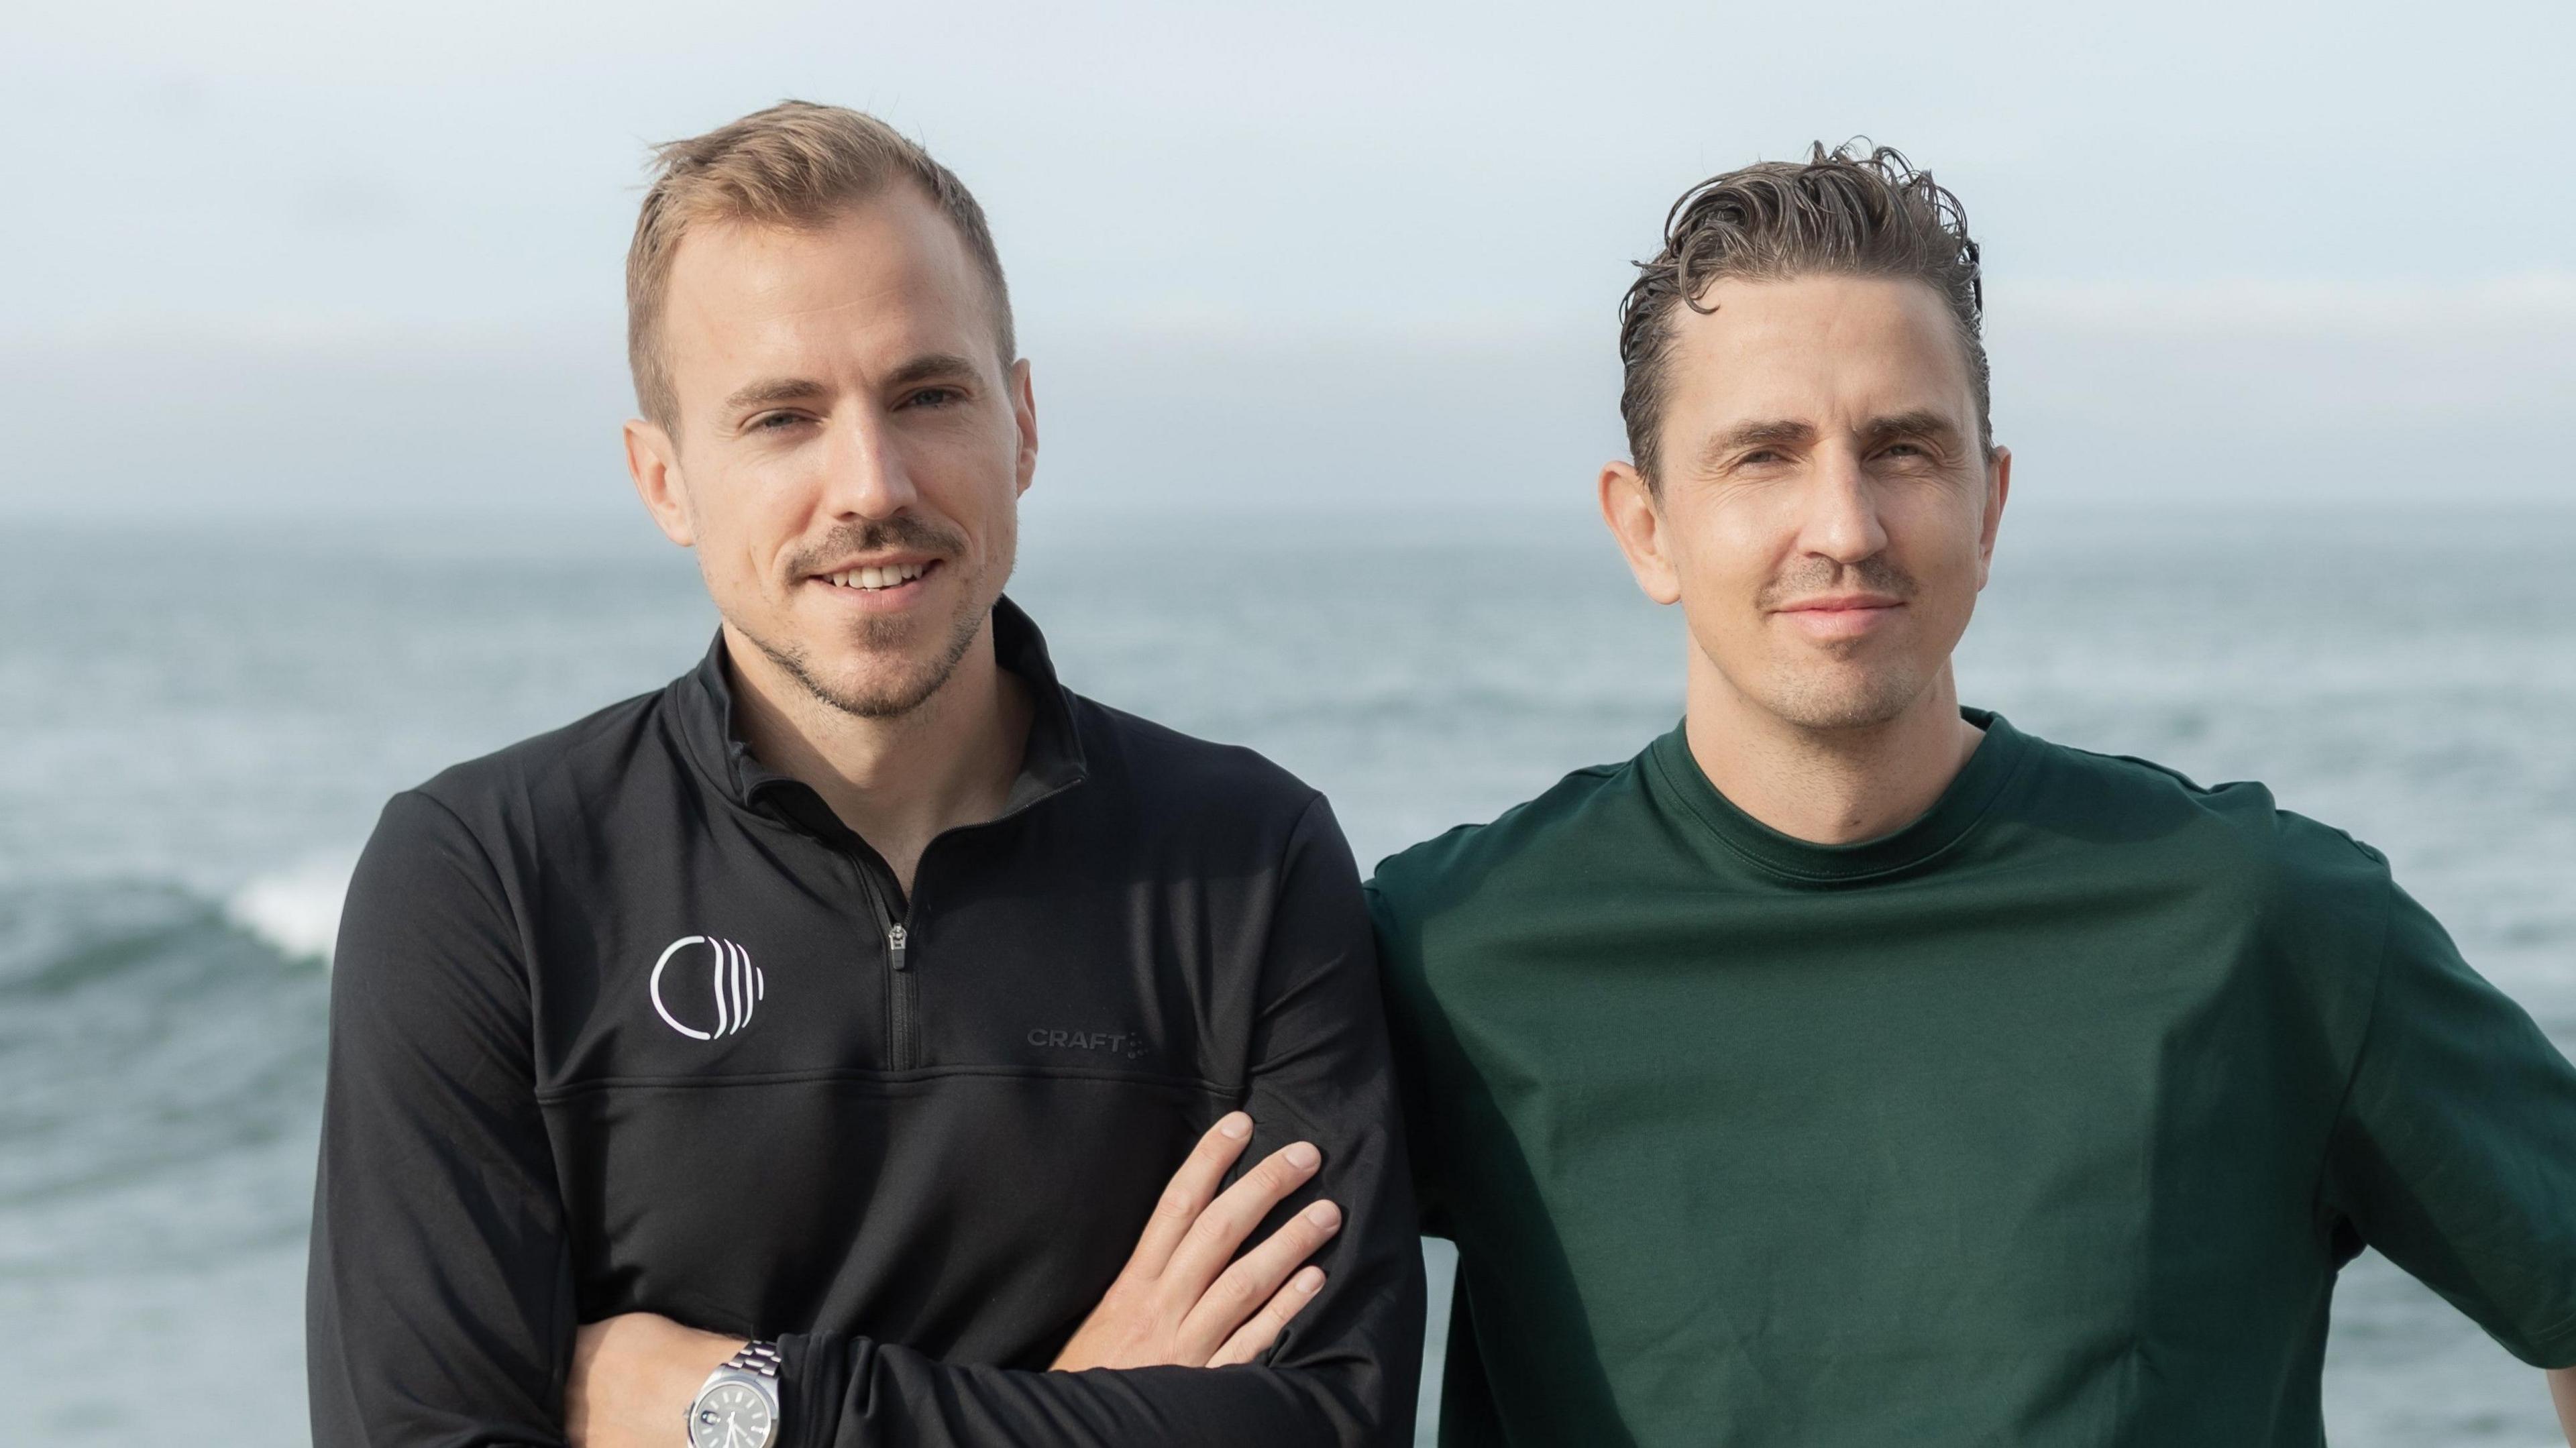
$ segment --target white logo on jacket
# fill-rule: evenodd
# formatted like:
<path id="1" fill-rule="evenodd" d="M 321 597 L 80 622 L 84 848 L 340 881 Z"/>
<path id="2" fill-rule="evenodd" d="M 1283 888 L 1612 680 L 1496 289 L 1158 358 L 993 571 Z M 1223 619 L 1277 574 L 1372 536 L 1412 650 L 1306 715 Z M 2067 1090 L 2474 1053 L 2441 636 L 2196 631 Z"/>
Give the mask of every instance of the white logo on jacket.
<path id="1" fill-rule="evenodd" d="M 757 1003 L 765 997 L 765 974 L 752 964 L 748 951 L 735 942 L 694 934 L 672 942 L 657 960 L 648 983 L 651 1001 L 658 1014 L 673 1030 L 696 1040 L 711 1040 L 740 1031 L 751 1018 Z M 715 1017 L 712 1029 L 702 1029 L 686 1024 L 674 1014 L 665 1000 L 663 981 L 666 968 L 689 947 L 705 945 L 711 953 L 711 987 Z"/>

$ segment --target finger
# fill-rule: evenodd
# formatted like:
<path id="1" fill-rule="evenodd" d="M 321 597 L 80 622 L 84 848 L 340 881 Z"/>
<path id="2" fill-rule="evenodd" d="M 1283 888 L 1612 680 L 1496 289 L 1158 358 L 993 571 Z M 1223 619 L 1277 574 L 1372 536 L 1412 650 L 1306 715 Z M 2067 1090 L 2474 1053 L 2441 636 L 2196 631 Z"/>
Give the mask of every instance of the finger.
<path id="1" fill-rule="evenodd" d="M 1273 1345 L 1290 1320 L 1318 1295 L 1327 1275 L 1321 1269 L 1309 1266 L 1295 1275 L 1209 1359 L 1208 1367 L 1248 1364 Z"/>
<path id="2" fill-rule="evenodd" d="M 1128 1270 L 1151 1276 L 1161 1273 L 1177 1247 L 1217 1193 L 1223 1177 L 1251 1140 L 1253 1122 L 1247 1114 L 1237 1111 L 1220 1118 L 1200 1139 L 1166 1186 L 1129 1261 Z"/>
<path id="3" fill-rule="evenodd" d="M 1319 1200 L 1293 1216 L 1268 1238 L 1225 1269 L 1183 1321 L 1180 1340 L 1188 1350 L 1215 1349 L 1276 1296 L 1282 1285 L 1336 1233 L 1344 1220 L 1336 1203 Z"/>
<path id="4" fill-rule="evenodd" d="M 1215 1198 L 1203 1211 L 1175 1249 L 1163 1273 L 1164 1284 L 1186 1294 L 1183 1300 L 1196 1301 L 1232 1260 L 1250 1234 L 1280 1201 L 1312 1178 L 1321 1164 L 1320 1152 L 1310 1143 L 1296 1142 L 1272 1154 Z"/>

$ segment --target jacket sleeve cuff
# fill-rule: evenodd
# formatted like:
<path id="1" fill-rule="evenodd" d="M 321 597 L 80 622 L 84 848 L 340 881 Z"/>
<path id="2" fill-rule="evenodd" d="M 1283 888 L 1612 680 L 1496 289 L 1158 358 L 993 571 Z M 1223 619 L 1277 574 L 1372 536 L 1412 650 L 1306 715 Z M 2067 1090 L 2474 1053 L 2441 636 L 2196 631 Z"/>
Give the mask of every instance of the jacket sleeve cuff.
<path id="1" fill-rule="evenodd" d="M 781 1431 L 774 1448 L 834 1448 L 839 1436 L 840 1422 L 852 1368 L 851 1342 L 843 1335 L 832 1331 L 783 1335 L 776 1340 L 782 1357 L 779 1382 Z"/>

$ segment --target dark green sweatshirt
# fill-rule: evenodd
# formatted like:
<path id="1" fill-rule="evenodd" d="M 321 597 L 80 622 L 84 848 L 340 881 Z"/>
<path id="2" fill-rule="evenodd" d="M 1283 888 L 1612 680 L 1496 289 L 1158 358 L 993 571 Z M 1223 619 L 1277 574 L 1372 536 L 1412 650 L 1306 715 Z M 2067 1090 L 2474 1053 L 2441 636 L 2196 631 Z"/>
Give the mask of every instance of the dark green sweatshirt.
<path id="1" fill-rule="evenodd" d="M 2320 1443 L 2319 1369 L 2337 1268 L 2367 1244 L 2423 1279 L 2533 1365 L 2576 1364 L 2576 1072 L 2522 1011 L 2464 965 L 2440 926 L 2392 883 L 2383 856 L 2239 783 L 2207 790 L 2153 765 L 2053 746 L 1971 710 L 1987 738 L 1934 808 L 1891 837 L 1827 848 L 1768 831 L 1712 788 L 1677 729 L 1625 764 L 1585 770 L 1489 825 L 1458 829 L 1384 862 L 1373 885 L 1425 1219 L 1460 1248 L 1442 1443 L 2216 1448 Z"/>

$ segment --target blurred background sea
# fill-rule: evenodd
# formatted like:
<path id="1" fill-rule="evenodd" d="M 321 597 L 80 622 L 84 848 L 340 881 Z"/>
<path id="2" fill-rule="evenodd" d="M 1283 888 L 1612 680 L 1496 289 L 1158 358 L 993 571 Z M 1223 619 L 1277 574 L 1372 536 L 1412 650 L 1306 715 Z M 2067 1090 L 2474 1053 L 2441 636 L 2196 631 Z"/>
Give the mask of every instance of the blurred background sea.
<path id="1" fill-rule="evenodd" d="M 10 1442 L 266 1447 L 304 1441 L 301 1293 L 333 926 L 348 866 L 385 796 L 438 769 L 661 683 L 699 657 L 714 621 L 688 559 L 636 530 L 485 533 L 452 524 L 324 529 L 14 527 L 0 536 L 0 1336 L 17 1383 Z M 1962 695 L 2058 742 L 2155 758 L 2201 779 L 2263 778 L 2286 804 L 2376 843 L 2483 970 L 2576 1046 L 2576 609 L 2565 592 L 2576 510 L 2237 512 L 2173 508 L 2008 519 L 1994 582 L 1959 659 Z M 1342 509 L 1303 516 L 1031 517 L 1014 595 L 1035 613 L 1072 687 L 1195 733 L 1254 745 L 1329 792 L 1362 862 L 1525 797 L 1575 766 L 1627 756 L 1679 714 L 1680 627 L 1639 599 L 1598 526 L 1579 514 L 1389 517 Z M 2329 1431 L 2340 1448 L 2556 1444 L 2543 1383 L 2428 1292 L 2366 1255 L 2340 1287 L 2326 1388 Z M 1448 1258 L 1435 1251 L 1435 1349 Z"/>

